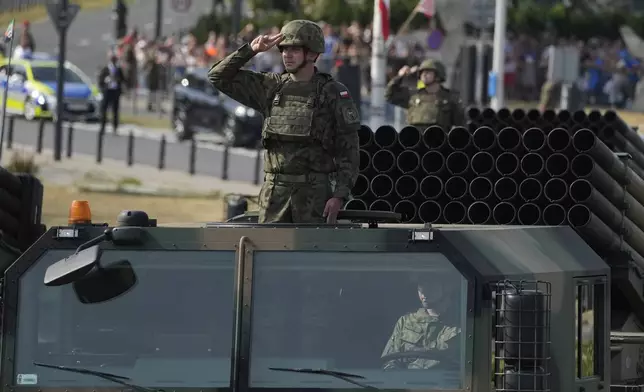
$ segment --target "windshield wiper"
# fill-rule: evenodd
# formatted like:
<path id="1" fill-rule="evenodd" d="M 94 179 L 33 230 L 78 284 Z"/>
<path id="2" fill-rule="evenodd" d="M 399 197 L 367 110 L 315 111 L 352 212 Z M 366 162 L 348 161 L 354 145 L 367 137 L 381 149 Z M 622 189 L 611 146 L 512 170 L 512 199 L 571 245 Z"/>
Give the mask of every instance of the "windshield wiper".
<path id="1" fill-rule="evenodd" d="M 282 368 L 270 367 L 269 370 L 278 371 L 290 372 L 312 374 L 319 374 L 326 375 L 343 380 L 347 382 L 361 387 L 367 389 L 378 389 L 378 388 L 350 379 L 353 378 L 357 378 L 364 379 L 365 377 L 358 375 L 354 374 L 335 371 L 322 369 L 298 368 Z"/>
<path id="2" fill-rule="evenodd" d="M 82 368 L 69 367 L 62 365 L 49 364 L 36 362 L 32 362 L 36 366 L 60 370 L 74 373 L 90 375 L 122 385 L 132 388 L 134 390 L 141 392 L 161 392 L 162 390 L 148 388 L 125 382 L 124 380 L 130 380 L 130 378 L 124 376 Z"/>

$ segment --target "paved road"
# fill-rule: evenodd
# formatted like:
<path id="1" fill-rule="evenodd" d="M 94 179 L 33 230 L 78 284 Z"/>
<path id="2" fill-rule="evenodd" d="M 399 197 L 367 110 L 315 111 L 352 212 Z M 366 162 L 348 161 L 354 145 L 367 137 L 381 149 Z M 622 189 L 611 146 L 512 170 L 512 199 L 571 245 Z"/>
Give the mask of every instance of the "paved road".
<path id="1" fill-rule="evenodd" d="M 132 129 L 135 135 L 134 152 L 134 164 L 157 166 L 160 153 L 160 140 L 164 132 L 148 132 Z M 197 144 L 195 172 L 199 174 L 222 178 L 222 173 L 225 150 L 222 146 L 201 142 Z M 229 150 L 228 179 L 234 181 L 253 182 L 255 178 L 257 159 L 257 153 L 253 151 L 235 148 Z M 165 164 L 167 169 L 189 171 L 190 143 L 175 143 L 170 133 L 165 133 L 167 142 Z M 94 125 L 79 124 L 75 127 L 72 152 L 95 156 L 97 145 L 98 127 Z M 103 157 L 127 162 L 128 138 L 129 131 L 125 126 L 120 135 L 115 135 L 109 132 L 105 135 L 103 151 Z M 13 140 L 17 144 L 36 146 L 38 135 L 38 124 L 16 119 Z M 53 127 L 50 123 L 44 128 L 43 147 L 47 149 L 53 149 Z M 66 126 L 63 144 L 66 147 L 67 129 Z M 260 174 L 263 170 L 263 162 L 259 161 Z"/>
<path id="2" fill-rule="evenodd" d="M 114 24 L 110 8 L 96 10 L 82 11 L 76 17 L 69 30 L 68 38 L 67 59 L 75 64 L 91 77 L 95 76 L 98 66 L 103 65 L 106 59 L 107 48 L 113 41 Z M 193 26 L 200 15 L 210 12 L 212 5 L 212 1 L 203 0 L 193 1 L 190 10 L 185 13 L 176 13 L 171 9 L 170 0 L 164 0 L 163 34 L 170 34 Z M 127 19 L 129 27 L 137 26 L 140 32 L 150 36 L 154 34 L 154 24 L 156 16 L 156 1 L 150 0 L 139 0 L 130 5 Z M 58 45 L 58 36 L 52 24 L 48 19 L 32 24 L 32 30 L 36 43 L 36 51 L 55 52 Z"/>

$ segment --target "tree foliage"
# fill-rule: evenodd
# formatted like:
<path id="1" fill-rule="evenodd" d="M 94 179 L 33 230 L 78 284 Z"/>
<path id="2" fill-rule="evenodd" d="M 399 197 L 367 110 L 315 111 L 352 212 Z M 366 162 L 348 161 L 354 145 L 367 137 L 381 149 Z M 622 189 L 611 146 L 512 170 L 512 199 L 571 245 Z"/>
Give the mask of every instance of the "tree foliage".
<path id="1" fill-rule="evenodd" d="M 508 26 L 511 31 L 537 36 L 547 31 L 562 37 L 574 37 L 580 39 L 587 39 L 593 37 L 602 37 L 614 39 L 619 38 L 619 27 L 626 24 L 632 27 L 639 35 L 644 37 L 644 15 L 617 9 L 597 13 L 581 6 L 568 9 L 560 2 L 550 5 L 533 0 L 519 0 L 508 11 Z M 249 0 L 251 9 L 257 10 L 253 19 L 244 21 L 251 22 L 260 27 L 281 26 L 285 21 L 302 18 L 318 21 L 322 20 L 333 25 L 348 24 L 355 20 L 364 25 L 370 24 L 373 18 L 374 1 L 368 0 Z M 193 29 L 198 38 L 202 40 L 206 38 L 208 31 L 213 30 L 230 34 L 230 16 L 210 14 L 202 16 Z M 397 0 L 391 2 L 390 25 L 394 32 L 402 25 L 418 3 L 418 0 Z M 428 25 L 427 17 L 419 13 L 411 21 L 410 28 L 421 28 Z M 470 32 L 473 26 L 465 26 Z"/>

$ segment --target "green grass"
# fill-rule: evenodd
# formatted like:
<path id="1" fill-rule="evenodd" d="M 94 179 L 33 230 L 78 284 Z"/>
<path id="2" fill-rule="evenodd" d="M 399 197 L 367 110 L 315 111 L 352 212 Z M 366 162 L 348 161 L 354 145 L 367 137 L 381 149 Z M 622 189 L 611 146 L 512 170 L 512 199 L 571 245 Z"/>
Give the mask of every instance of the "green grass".
<path id="1" fill-rule="evenodd" d="M 43 223 L 50 227 L 54 225 L 65 225 L 67 222 L 69 207 L 73 200 L 85 200 L 89 202 L 92 214 L 92 221 L 96 223 L 108 222 L 112 225 L 116 223 L 116 218 L 121 211 L 125 209 L 146 211 L 153 218 L 157 218 L 161 224 L 168 223 L 211 222 L 221 221 L 225 219 L 225 205 L 222 197 L 216 197 L 208 195 L 196 197 L 159 196 L 124 194 L 118 193 L 94 192 L 67 185 L 60 185 L 45 182 L 42 218 Z"/>
<path id="2" fill-rule="evenodd" d="M 118 182 L 120 186 L 141 186 L 143 185 L 142 181 L 137 178 L 131 177 L 125 177 L 121 179 Z"/>
<path id="3" fill-rule="evenodd" d="M 133 125 L 138 126 L 144 128 L 156 128 L 160 130 L 166 131 L 171 127 L 171 122 L 168 114 L 163 114 L 160 118 L 157 114 L 147 115 L 149 114 L 142 115 L 126 114 L 121 114 L 120 122 L 123 124 Z"/>

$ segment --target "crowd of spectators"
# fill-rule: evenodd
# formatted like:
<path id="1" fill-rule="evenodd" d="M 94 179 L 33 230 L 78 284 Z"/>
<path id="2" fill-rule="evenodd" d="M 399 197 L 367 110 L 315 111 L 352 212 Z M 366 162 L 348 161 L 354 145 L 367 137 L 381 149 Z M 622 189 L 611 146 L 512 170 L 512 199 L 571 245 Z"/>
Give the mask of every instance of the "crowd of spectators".
<path id="1" fill-rule="evenodd" d="M 534 101 L 538 99 L 540 89 L 547 77 L 548 57 L 548 45 L 578 45 L 582 54 L 580 76 L 577 85 L 584 93 L 588 104 L 609 105 L 627 108 L 634 98 L 635 88 L 642 72 L 642 66 L 624 46 L 622 42 L 598 38 L 585 41 L 558 39 L 547 36 L 538 37 L 508 33 L 506 46 L 505 81 L 506 98 L 512 100 Z M 225 36 L 212 31 L 204 44 L 198 44 L 197 39 L 189 33 L 156 40 L 134 29 L 116 44 L 114 49 L 129 74 L 130 88 L 138 87 L 151 91 L 168 92 L 174 77 L 190 67 L 207 67 L 228 54 L 243 42 L 248 42 L 259 34 L 276 34 L 280 26 L 262 29 L 248 23 L 236 37 Z M 322 21 L 320 25 L 324 31 L 326 48 L 318 61 L 318 68 L 324 72 L 333 72 L 335 67 L 348 62 L 361 66 L 363 95 L 368 97 L 370 81 L 371 26 L 361 26 L 357 21 L 347 25 L 333 26 Z M 402 65 L 413 65 L 432 55 L 427 46 L 417 42 L 409 43 L 394 38 L 388 48 L 388 76 L 393 76 Z M 283 70 L 279 52 L 276 48 L 256 56 L 248 66 L 254 70 L 279 72 Z M 19 57 L 35 49 L 32 34 L 22 34 L 12 56 Z M 30 26 L 26 22 L 21 28 L 27 33 Z"/>
<path id="2" fill-rule="evenodd" d="M 548 57 L 547 46 L 555 44 L 577 44 L 582 52 L 580 75 L 578 86 L 584 92 L 589 104 L 628 106 L 634 95 L 635 87 L 642 70 L 641 66 L 625 48 L 621 41 L 613 41 L 597 38 L 585 42 L 574 40 L 554 39 L 547 36 L 536 37 L 509 33 L 506 48 L 505 81 L 507 98 L 513 100 L 534 101 L 538 99 L 540 89 L 547 77 Z M 121 49 L 122 53 L 133 51 L 129 61 L 136 60 L 142 76 L 137 78 L 140 86 L 154 89 L 155 63 L 165 71 L 179 72 L 188 67 L 205 67 L 222 58 L 242 42 L 250 40 L 259 34 L 274 34 L 280 30 L 278 26 L 266 29 L 258 29 L 250 23 L 234 39 L 212 32 L 204 45 L 198 45 L 194 37 L 188 34 L 178 39 L 169 38 L 162 42 L 156 42 L 136 33 L 127 37 L 121 45 L 129 49 Z M 356 22 L 349 25 L 335 26 L 319 22 L 325 34 L 326 49 L 318 61 L 318 67 L 325 72 L 333 72 L 334 67 L 347 62 L 360 65 L 362 72 L 362 84 L 365 94 L 369 94 L 371 43 L 371 26 L 362 26 Z M 393 76 L 399 68 L 408 63 L 418 63 L 433 54 L 418 43 L 408 44 L 394 39 L 388 50 L 388 75 Z M 260 71 L 282 72 L 282 66 L 279 52 L 275 49 L 256 56 L 248 67 Z"/>
<path id="3" fill-rule="evenodd" d="M 506 49 L 506 75 L 505 82 L 507 98 L 511 99 L 532 101 L 536 99 L 541 87 L 547 78 L 549 46 L 554 45 L 575 45 L 579 48 L 581 56 L 579 78 L 576 85 L 584 94 L 587 104 L 596 105 L 610 105 L 622 108 L 627 107 L 631 104 L 634 98 L 635 88 L 642 73 L 642 66 L 626 48 L 621 40 L 609 40 L 597 38 L 586 41 L 570 39 L 556 39 L 546 36 L 538 38 L 523 35 L 517 36 L 509 34 Z"/>

